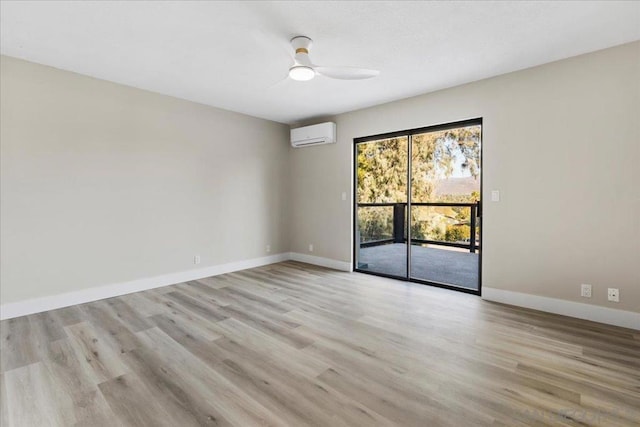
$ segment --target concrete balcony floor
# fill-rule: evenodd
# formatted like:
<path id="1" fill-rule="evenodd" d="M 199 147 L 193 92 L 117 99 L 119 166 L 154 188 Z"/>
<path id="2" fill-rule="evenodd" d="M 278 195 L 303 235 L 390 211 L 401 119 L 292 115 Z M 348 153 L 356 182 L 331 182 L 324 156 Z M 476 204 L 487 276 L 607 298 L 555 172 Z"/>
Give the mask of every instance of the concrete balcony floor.
<path id="1" fill-rule="evenodd" d="M 457 286 L 474 290 L 478 290 L 479 254 L 466 251 L 445 249 L 434 247 L 425 247 L 417 245 L 411 245 L 411 277 L 417 279 Z M 407 249 L 406 244 L 395 243 L 362 248 L 359 254 L 358 270 L 380 273 L 402 277 L 406 277 L 406 265 Z"/>

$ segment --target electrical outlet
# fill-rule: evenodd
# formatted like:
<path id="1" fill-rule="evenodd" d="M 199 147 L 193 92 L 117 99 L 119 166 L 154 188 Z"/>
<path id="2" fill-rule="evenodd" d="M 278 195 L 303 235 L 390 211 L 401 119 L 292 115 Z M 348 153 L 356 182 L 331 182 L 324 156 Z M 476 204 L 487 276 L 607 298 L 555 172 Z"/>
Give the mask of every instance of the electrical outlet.
<path id="1" fill-rule="evenodd" d="M 592 286 L 589 284 L 581 284 L 581 296 L 587 298 L 591 298 L 592 296 Z"/>
<path id="2" fill-rule="evenodd" d="M 314 249 L 313 244 L 309 244 L 309 252 L 313 252 Z"/>
<path id="3" fill-rule="evenodd" d="M 267 253 L 271 252 L 271 247 L 268 243 L 268 245 L 266 245 L 266 251 Z"/>
<path id="4" fill-rule="evenodd" d="M 200 264 L 201 260 L 201 259 L 200 255 L 195 255 L 194 258 L 194 264 Z"/>
<path id="5" fill-rule="evenodd" d="M 608 301 L 615 302 L 619 302 L 620 293 L 618 288 L 608 288 Z"/>

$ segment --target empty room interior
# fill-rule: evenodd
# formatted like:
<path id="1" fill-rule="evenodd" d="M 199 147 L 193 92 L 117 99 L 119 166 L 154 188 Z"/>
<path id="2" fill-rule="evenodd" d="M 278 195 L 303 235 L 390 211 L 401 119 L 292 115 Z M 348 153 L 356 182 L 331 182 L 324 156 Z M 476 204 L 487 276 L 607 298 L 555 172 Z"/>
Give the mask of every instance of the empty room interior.
<path id="1" fill-rule="evenodd" d="M 0 0 L 0 263 L 0 426 L 639 426 L 640 415 L 640 1 L 10 1 Z"/>

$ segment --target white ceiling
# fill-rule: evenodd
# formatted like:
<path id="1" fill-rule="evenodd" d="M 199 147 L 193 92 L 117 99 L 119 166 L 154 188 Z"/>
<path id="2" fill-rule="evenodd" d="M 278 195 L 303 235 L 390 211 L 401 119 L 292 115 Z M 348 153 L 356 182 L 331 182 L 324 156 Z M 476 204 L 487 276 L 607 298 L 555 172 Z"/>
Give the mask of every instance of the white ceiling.
<path id="1" fill-rule="evenodd" d="M 527 2 L 436 2 L 416 1 L 359 2 L 302 1 L 258 2 L 84 1 L 1 1 L 0 6 L 1 50 L 3 54 L 152 91 L 285 123 L 340 113 L 457 85 L 640 39 L 640 2 L 531 1 Z M 357 66 L 378 69 L 382 72 L 378 78 L 362 81 L 341 81 L 318 77 L 306 83 L 284 79 L 291 62 L 289 39 L 297 35 L 307 35 L 315 41 L 310 55 L 314 62 L 323 65 Z"/>

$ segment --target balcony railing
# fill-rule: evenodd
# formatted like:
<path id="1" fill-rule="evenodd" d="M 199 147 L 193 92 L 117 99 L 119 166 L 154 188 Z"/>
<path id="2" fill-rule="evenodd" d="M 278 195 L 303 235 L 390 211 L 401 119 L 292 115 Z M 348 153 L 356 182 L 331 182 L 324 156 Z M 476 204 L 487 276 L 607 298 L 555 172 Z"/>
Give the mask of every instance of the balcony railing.
<path id="1" fill-rule="evenodd" d="M 481 214 L 481 206 L 480 202 L 472 203 L 442 203 L 438 202 L 428 203 L 421 202 L 419 203 L 411 203 L 411 207 L 435 207 L 470 208 L 469 225 L 469 242 L 465 243 L 440 240 L 420 239 L 411 237 L 411 244 L 429 244 L 461 248 L 466 249 L 473 253 L 480 249 L 476 233 L 477 220 Z M 357 208 L 393 207 L 393 216 L 392 237 L 383 239 L 372 240 L 360 243 L 360 247 L 369 247 L 392 243 L 407 243 L 407 237 L 406 225 L 407 217 L 407 203 L 358 203 Z"/>

